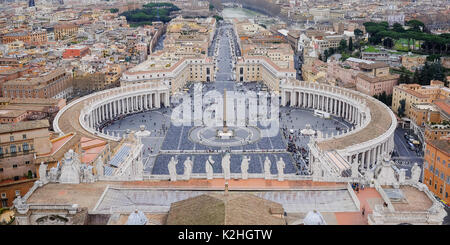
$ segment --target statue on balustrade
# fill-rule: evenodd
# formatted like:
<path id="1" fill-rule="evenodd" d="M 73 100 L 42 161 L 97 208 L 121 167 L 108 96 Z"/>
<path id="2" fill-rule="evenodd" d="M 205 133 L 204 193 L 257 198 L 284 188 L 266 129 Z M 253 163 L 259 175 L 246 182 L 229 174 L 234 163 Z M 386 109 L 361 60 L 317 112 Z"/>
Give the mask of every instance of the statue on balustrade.
<path id="1" fill-rule="evenodd" d="M 265 180 L 266 179 L 270 179 L 271 174 L 270 170 L 271 166 L 271 162 L 269 158 L 268 157 L 267 155 L 264 162 Z"/>
<path id="2" fill-rule="evenodd" d="M 63 165 L 61 169 L 60 183 L 75 184 L 79 184 L 80 182 L 80 160 L 78 155 L 71 149 L 63 156 L 65 157 Z"/>
<path id="3" fill-rule="evenodd" d="M 168 164 L 168 169 L 170 177 L 170 181 L 176 181 L 177 175 L 176 170 L 176 166 L 178 162 L 178 161 L 174 159 L 176 158 L 172 156 L 171 159 Z"/>
<path id="4" fill-rule="evenodd" d="M 45 184 L 48 183 L 47 174 L 47 164 L 43 164 L 45 163 L 43 162 L 42 161 L 39 167 L 39 175 L 41 182 Z"/>
<path id="5" fill-rule="evenodd" d="M 281 156 L 277 162 L 276 162 L 278 173 L 278 181 L 283 181 L 284 179 L 284 174 L 285 162 L 284 162 L 282 157 Z"/>
<path id="6" fill-rule="evenodd" d="M 411 169 L 411 181 L 415 183 L 419 182 L 421 173 L 422 172 L 421 167 L 419 167 L 417 163 L 414 163 L 413 167 Z"/>
<path id="7" fill-rule="evenodd" d="M 226 153 L 222 159 L 222 164 L 221 162 L 223 172 L 224 174 L 224 179 L 226 180 L 230 179 L 230 157 L 231 157 L 229 153 Z"/>
<path id="8" fill-rule="evenodd" d="M 241 167 L 242 179 L 248 179 L 248 174 L 249 164 L 250 159 L 251 161 L 250 157 L 245 156 L 244 155 L 241 163 Z"/>
<path id="9" fill-rule="evenodd" d="M 207 177 L 207 179 L 213 179 L 213 166 L 212 166 L 215 162 L 212 158 L 212 156 L 210 155 L 207 160 L 205 164 L 205 169 Z"/>
<path id="10" fill-rule="evenodd" d="M 184 162 L 184 178 L 185 180 L 189 180 L 190 178 L 191 172 L 192 174 L 193 163 L 191 159 L 189 158 L 191 157 L 187 157 L 187 158 Z"/>

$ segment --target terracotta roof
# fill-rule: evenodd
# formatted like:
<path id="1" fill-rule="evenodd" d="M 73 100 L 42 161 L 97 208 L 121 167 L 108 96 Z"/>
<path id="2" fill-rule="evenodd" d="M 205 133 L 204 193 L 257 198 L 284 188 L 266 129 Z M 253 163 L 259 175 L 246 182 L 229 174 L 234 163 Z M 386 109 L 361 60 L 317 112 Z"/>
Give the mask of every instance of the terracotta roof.
<path id="1" fill-rule="evenodd" d="M 427 144 L 430 144 L 441 151 L 447 154 L 448 155 L 450 155 L 450 140 L 441 139 L 439 140 L 435 140 L 427 141 Z"/>
<path id="2" fill-rule="evenodd" d="M 389 65 L 385 63 L 381 62 L 377 62 L 369 64 L 367 63 L 359 63 L 359 67 L 365 69 L 375 69 L 380 68 L 389 67 Z"/>
<path id="3" fill-rule="evenodd" d="M 260 198 L 250 194 L 237 194 L 228 193 L 227 195 L 221 194 L 207 194 L 172 203 L 167 220 L 167 225 L 286 225 L 284 218 L 274 216 L 270 213 L 279 213 L 283 210 L 282 205 L 277 203 Z"/>
<path id="4" fill-rule="evenodd" d="M 446 116 L 449 116 L 450 114 L 450 100 L 437 100 L 433 102 L 440 110 L 446 114 Z"/>
<path id="5" fill-rule="evenodd" d="M 358 73 L 357 77 L 361 77 L 360 78 L 371 83 L 375 83 L 382 82 L 390 80 L 398 79 L 398 75 L 390 75 L 379 77 L 368 76 L 367 74 L 362 73 Z"/>

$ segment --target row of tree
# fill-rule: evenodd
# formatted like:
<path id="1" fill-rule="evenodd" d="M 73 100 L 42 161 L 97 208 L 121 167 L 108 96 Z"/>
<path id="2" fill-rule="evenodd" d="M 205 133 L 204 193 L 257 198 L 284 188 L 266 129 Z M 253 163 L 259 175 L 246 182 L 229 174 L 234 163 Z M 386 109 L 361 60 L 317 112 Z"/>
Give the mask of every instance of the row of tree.
<path id="1" fill-rule="evenodd" d="M 387 22 L 365 22 L 364 25 L 370 36 L 369 39 L 369 43 L 377 45 L 382 44 L 384 39 L 389 38 L 393 40 L 406 39 L 408 42 L 409 51 L 412 43 L 414 47 L 415 41 L 422 41 L 421 50 L 422 51 L 428 54 L 450 54 L 450 33 L 446 33 L 438 35 L 425 32 L 425 25 L 421 22 L 417 20 L 412 20 L 405 23 L 410 29 L 404 29 L 402 25 L 395 23 L 391 28 Z M 392 42 L 388 41 L 385 46 L 393 46 Z"/>
<path id="2" fill-rule="evenodd" d="M 391 95 L 387 95 L 385 91 L 383 91 L 383 93 L 376 95 L 374 95 L 374 99 L 375 98 L 382 102 L 388 106 L 390 107 L 392 103 L 392 93 Z"/>
<path id="3" fill-rule="evenodd" d="M 448 86 L 448 81 L 446 77 L 446 70 L 439 61 L 437 62 L 426 62 L 421 69 L 416 68 L 415 72 L 411 75 L 403 70 L 400 75 L 398 82 L 400 84 L 404 83 L 408 84 L 412 84 L 429 85 L 431 80 L 437 80 L 445 82 L 445 86 Z"/>
<path id="4" fill-rule="evenodd" d="M 180 10 L 178 7 L 171 3 L 150 3 L 143 6 L 143 9 L 138 9 L 124 12 L 120 15 L 126 17 L 127 21 L 133 24 L 150 24 L 154 21 L 161 21 L 165 23 L 169 22 L 172 18 L 170 16 L 171 12 Z"/>

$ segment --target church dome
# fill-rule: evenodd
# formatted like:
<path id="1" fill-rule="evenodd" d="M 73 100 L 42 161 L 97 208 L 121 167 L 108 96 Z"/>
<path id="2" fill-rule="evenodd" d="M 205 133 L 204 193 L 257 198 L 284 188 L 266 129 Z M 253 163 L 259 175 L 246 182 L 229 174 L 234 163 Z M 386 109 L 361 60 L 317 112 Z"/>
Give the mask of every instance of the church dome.
<path id="1" fill-rule="evenodd" d="M 141 211 L 135 210 L 134 212 L 129 215 L 126 225 L 146 225 L 148 222 L 148 220 L 144 213 Z"/>
<path id="2" fill-rule="evenodd" d="M 304 225 L 326 225 L 326 223 L 322 215 L 317 211 L 316 210 L 308 212 L 306 216 L 303 221 Z"/>

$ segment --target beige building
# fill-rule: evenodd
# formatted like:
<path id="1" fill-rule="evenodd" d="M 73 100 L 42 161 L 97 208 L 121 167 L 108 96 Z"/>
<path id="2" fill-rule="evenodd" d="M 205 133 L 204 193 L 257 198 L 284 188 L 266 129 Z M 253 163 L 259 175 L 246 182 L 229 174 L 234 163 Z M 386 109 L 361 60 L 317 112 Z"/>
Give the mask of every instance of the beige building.
<path id="1" fill-rule="evenodd" d="M 372 96 L 380 94 L 384 92 L 388 95 L 392 94 L 393 88 L 397 84 L 399 75 L 390 74 L 389 70 L 389 66 L 385 63 L 379 62 L 370 64 L 362 63 L 360 65 L 361 72 L 356 77 L 356 90 Z"/>
<path id="2" fill-rule="evenodd" d="M 444 86 L 443 82 L 439 81 L 433 80 L 430 85 L 426 86 L 422 86 L 418 84 L 401 84 L 394 87 L 393 91 L 392 106 L 392 110 L 396 113 L 398 113 L 398 109 L 401 100 L 405 99 L 405 115 L 410 118 L 412 115 L 410 111 L 412 104 L 426 103 L 430 103 L 434 100 L 439 99 L 444 99 L 449 98 L 450 94 L 450 89 Z"/>
<path id="3" fill-rule="evenodd" d="M 0 125 L 0 182 L 8 182 L 8 189 L 13 190 L 18 189 L 14 183 L 21 184 L 30 177 L 35 178 L 37 170 L 34 164 L 34 158 L 35 154 L 43 154 L 51 151 L 51 144 L 49 138 L 49 132 L 48 130 L 49 124 L 48 120 L 37 120 L 33 121 L 20 122 L 13 124 L 4 124 Z M 9 199 L 4 203 L 10 206 L 15 197 L 11 196 L 7 196 L 1 199 Z M 6 195 L 7 190 L 2 189 Z M 27 192 L 25 191 L 20 194 L 23 195 Z"/>
<path id="4" fill-rule="evenodd" d="M 67 37 L 71 37 L 77 34 L 78 32 L 78 26 L 77 26 L 74 24 L 59 24 L 54 27 L 54 32 L 55 40 L 61 40 Z"/>
<path id="5" fill-rule="evenodd" d="M 63 68 L 58 68 L 56 69 L 47 71 L 43 71 L 40 75 L 36 76 L 27 75 L 7 82 L 3 84 L 3 96 L 13 98 L 66 98 L 70 95 L 72 88 L 71 83 L 70 74 L 66 72 Z"/>

